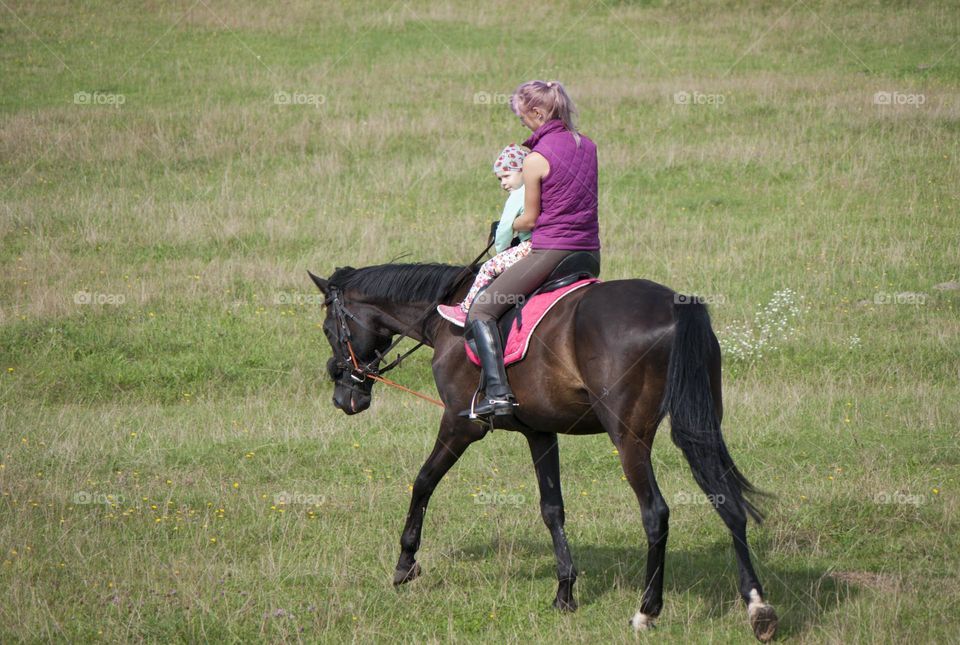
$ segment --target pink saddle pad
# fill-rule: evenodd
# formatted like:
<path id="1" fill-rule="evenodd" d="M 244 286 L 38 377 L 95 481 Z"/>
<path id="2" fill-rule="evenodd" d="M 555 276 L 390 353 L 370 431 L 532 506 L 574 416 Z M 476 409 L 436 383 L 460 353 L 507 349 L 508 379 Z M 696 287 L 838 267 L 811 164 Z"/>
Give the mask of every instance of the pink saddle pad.
<path id="1" fill-rule="evenodd" d="M 581 288 L 600 281 L 601 280 L 593 278 L 578 281 L 560 289 L 537 295 L 528 300 L 522 310 L 522 326 L 519 330 L 515 319 L 512 324 L 504 346 L 504 364 L 509 365 L 522 360 L 526 355 L 532 334 L 553 306 L 569 294 Z M 464 343 L 467 355 L 471 362 L 479 366 L 481 362 L 468 345 Z"/>

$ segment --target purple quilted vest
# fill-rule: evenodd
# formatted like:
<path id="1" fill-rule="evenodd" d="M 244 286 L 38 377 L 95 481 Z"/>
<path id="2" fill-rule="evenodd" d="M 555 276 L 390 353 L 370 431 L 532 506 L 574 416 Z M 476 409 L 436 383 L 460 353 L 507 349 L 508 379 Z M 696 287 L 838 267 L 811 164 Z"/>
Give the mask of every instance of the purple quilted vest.
<path id="1" fill-rule="evenodd" d="M 598 175 L 596 145 L 586 136 L 581 135 L 579 148 L 572 133 L 566 130 L 562 121 L 555 119 L 542 124 L 523 145 L 545 157 L 549 163 L 549 174 L 541 183 L 541 211 L 532 233 L 532 246 L 536 249 L 585 250 L 600 250 L 599 229 L 597 213 L 597 191 Z"/>

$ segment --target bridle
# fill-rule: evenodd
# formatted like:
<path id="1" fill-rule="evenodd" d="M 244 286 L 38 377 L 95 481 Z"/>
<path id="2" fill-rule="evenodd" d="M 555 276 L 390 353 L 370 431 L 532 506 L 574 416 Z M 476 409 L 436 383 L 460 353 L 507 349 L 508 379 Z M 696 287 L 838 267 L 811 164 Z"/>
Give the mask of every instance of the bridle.
<path id="1" fill-rule="evenodd" d="M 392 343 L 384 352 L 377 350 L 375 359 L 365 364 L 361 364 L 357 358 L 352 342 L 353 336 L 347 321 L 351 320 L 357 325 L 377 336 L 384 336 L 364 323 L 361 319 L 348 309 L 344 303 L 340 289 L 334 285 L 330 285 L 329 292 L 324 304 L 333 312 L 336 323 L 336 340 L 340 347 L 340 355 L 347 358 L 335 358 L 335 366 L 342 371 L 349 371 L 351 380 L 358 383 L 362 383 L 371 375 L 380 375 L 399 365 L 402 359 L 396 360 L 383 368 L 379 366 L 385 359 L 386 353 L 396 346 L 397 342 Z M 422 345 L 420 342 L 415 348 L 406 354 L 404 358 Z"/>
<path id="2" fill-rule="evenodd" d="M 383 335 L 372 329 L 346 307 L 341 290 L 333 284 L 329 285 L 325 304 L 332 312 L 335 319 L 336 341 L 341 351 L 335 352 L 334 364 L 339 373 L 349 372 L 349 380 L 338 381 L 340 385 L 353 391 L 368 394 L 359 387 L 368 380 L 377 381 L 407 392 L 443 408 L 443 402 L 410 389 L 382 376 L 387 372 L 401 365 L 404 360 L 424 345 L 424 341 L 418 341 L 415 346 L 392 361 L 381 367 L 387 356 L 405 338 L 409 337 L 409 332 L 426 321 L 429 316 L 434 313 L 437 304 L 447 298 L 469 272 L 471 267 L 477 263 L 493 245 L 492 240 L 475 260 L 464 268 L 463 272 L 454 280 L 446 293 L 434 303 L 412 324 L 399 334 L 384 351 L 375 350 L 376 357 L 365 364 L 360 362 L 353 347 L 351 331 L 347 320 L 352 320 L 355 324 L 377 336 Z"/>
<path id="3" fill-rule="evenodd" d="M 349 310 L 343 302 L 338 288 L 331 285 L 326 303 L 333 313 L 336 320 L 336 339 L 340 347 L 339 355 L 347 358 L 334 357 L 334 364 L 340 373 L 349 372 L 349 380 L 344 379 L 338 384 L 353 391 L 370 394 L 359 387 L 368 380 L 378 381 L 407 392 L 443 408 L 443 402 L 415 391 L 382 376 L 386 372 L 400 365 L 404 359 L 424 345 L 421 340 L 415 346 L 385 366 L 380 367 L 386 356 L 406 335 L 401 335 L 384 351 L 375 350 L 376 358 L 364 364 L 358 360 L 352 342 L 352 334 L 347 323 L 348 319 L 374 334 L 379 335 Z"/>

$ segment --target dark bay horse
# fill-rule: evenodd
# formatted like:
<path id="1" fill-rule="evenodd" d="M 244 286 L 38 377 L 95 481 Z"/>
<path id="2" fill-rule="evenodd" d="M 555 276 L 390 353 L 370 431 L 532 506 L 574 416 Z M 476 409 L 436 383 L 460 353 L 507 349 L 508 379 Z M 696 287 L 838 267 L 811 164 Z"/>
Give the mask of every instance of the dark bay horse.
<path id="1" fill-rule="evenodd" d="M 507 369 L 519 406 L 507 428 L 522 433 L 528 442 L 539 486 L 542 518 L 550 532 L 557 561 L 558 591 L 553 605 L 560 610 L 576 610 L 573 588 L 577 576 L 564 530 L 564 502 L 561 494 L 557 434 L 608 434 L 618 450 L 622 468 L 637 497 L 648 543 L 645 582 L 640 607 L 629 623 L 637 630 L 649 628 L 661 611 L 669 510 L 655 479 L 651 463 L 651 448 L 659 423 L 669 413 L 672 439 L 686 457 L 694 478 L 732 534 L 739 574 L 739 587 L 754 634 L 763 642 L 774 637 L 778 621 L 774 608 L 766 602 L 750 558 L 746 533 L 748 515 L 759 522 L 762 516 L 748 498 L 758 493 L 733 463 L 721 434 L 722 407 L 720 349 L 704 304 L 649 280 L 616 280 L 581 288 L 558 303 L 535 331 L 527 358 Z M 433 309 L 438 302 L 460 302 L 474 275 L 463 267 L 435 264 L 391 264 L 361 268 L 338 268 L 328 280 L 309 274 L 326 298 L 327 310 L 323 328 L 334 354 L 326 366 L 334 384 L 333 404 L 349 415 L 369 408 L 376 367 L 395 336 L 404 334 L 433 348 L 432 370 L 444 408 L 436 443 L 415 480 L 393 584 L 408 583 L 422 573 L 416 557 L 428 501 L 441 479 L 472 443 L 484 437 L 489 429 L 457 415 L 468 408 L 479 379 L 479 369 L 465 358 L 463 330 L 442 319 Z"/>

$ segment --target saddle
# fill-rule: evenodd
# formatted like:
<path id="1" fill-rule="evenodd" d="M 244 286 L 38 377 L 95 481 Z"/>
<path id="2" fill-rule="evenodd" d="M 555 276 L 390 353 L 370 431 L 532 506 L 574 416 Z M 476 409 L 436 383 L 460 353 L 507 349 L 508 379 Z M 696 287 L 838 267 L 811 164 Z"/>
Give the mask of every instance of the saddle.
<path id="1" fill-rule="evenodd" d="M 523 308 L 534 296 L 558 290 L 585 279 L 597 279 L 600 272 L 600 264 L 593 253 L 585 251 L 578 251 L 572 253 L 563 259 L 539 287 L 519 300 L 517 304 L 506 311 L 498 320 L 498 326 L 504 343 L 506 343 L 509 333 L 515 321 L 518 331 L 523 325 L 522 314 Z M 476 354 L 476 348 L 471 338 L 467 342 L 471 350 Z"/>

